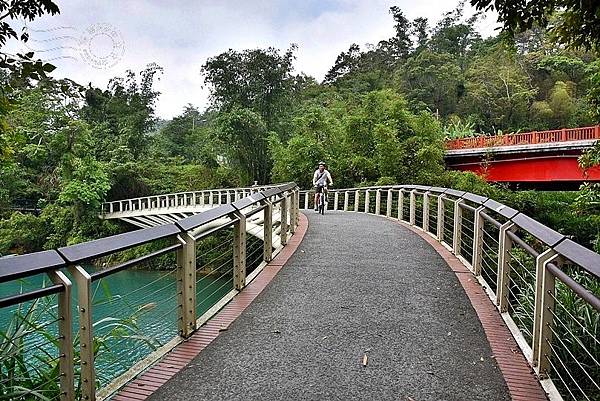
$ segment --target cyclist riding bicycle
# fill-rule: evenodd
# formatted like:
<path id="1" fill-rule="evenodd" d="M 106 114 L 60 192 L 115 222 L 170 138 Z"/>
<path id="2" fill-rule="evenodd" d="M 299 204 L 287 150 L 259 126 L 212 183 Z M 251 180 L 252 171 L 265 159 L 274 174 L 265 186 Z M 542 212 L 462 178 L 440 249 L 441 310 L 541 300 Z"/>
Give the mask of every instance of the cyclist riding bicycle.
<path id="1" fill-rule="evenodd" d="M 322 193 L 327 190 L 327 182 L 329 182 L 329 185 L 334 185 L 330 173 L 325 168 L 325 163 L 321 161 L 318 166 L 318 169 L 314 172 L 313 179 L 313 184 L 315 188 L 315 192 L 314 203 L 315 211 L 318 211 L 319 198 Z"/>

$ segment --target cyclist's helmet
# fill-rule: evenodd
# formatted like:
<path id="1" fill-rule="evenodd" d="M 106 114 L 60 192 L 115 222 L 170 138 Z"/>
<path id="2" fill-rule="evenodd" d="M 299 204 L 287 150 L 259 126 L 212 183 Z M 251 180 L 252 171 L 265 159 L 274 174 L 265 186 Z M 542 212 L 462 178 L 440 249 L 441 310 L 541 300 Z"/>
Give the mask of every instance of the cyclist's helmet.
<path id="1" fill-rule="evenodd" d="M 325 168 L 326 165 L 324 161 L 320 161 L 318 164 L 320 167 L 322 164 Z"/>

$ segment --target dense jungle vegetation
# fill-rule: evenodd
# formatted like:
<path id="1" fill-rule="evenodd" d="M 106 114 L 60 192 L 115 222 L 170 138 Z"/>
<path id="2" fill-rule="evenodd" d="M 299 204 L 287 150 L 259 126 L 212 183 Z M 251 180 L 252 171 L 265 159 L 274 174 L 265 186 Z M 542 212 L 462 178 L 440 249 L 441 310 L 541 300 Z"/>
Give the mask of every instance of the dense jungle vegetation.
<path id="1" fill-rule="evenodd" d="M 421 17 L 410 21 L 397 6 L 389 9 L 395 35 L 376 44 L 349 44 L 348 50 L 340 53 L 322 82 L 294 70 L 295 44 L 286 49 L 231 49 L 208 59 L 199 69 L 211 91 L 210 106 L 202 110 L 190 104 L 169 122 L 157 119 L 154 106 L 160 95 L 153 86 L 164 72 L 157 64 L 113 78 L 105 89 L 51 77 L 52 67 L 25 53 L 16 60 L 5 54 L 1 61 L 0 136 L 0 254 L 30 252 L 80 242 L 123 231 L 124 227 L 97 218 L 101 202 L 161 193 L 294 180 L 306 189 L 317 161 L 326 160 L 338 188 L 373 184 L 414 183 L 453 187 L 487 195 L 509 204 L 598 251 L 600 189 L 595 185 L 584 185 L 578 193 L 513 192 L 487 183 L 473 175 L 444 169 L 444 138 L 448 138 L 598 124 L 600 117 L 600 60 L 595 46 L 569 47 L 540 20 L 512 36 L 510 30 L 483 39 L 475 28 L 481 14 L 465 17 L 463 2 L 433 23 Z M 13 15 L 32 19 L 42 14 L 59 12 L 52 1 L 28 1 L 39 7 L 13 10 Z M 10 37 L 26 41 L 2 21 L 0 46 Z M 586 168 L 599 163 L 599 148 L 581 158 Z M 33 205 L 41 210 L 37 215 L 10 210 L 21 205 Z"/>

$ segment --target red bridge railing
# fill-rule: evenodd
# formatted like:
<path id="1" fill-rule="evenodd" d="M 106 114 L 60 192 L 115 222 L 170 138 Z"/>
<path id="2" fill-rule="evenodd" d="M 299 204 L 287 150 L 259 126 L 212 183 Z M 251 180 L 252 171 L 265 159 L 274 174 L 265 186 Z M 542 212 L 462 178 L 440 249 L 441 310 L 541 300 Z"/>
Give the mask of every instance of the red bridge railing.
<path id="1" fill-rule="evenodd" d="M 575 128 L 565 128 L 556 130 L 542 131 L 536 131 L 524 133 L 502 135 L 490 136 L 482 136 L 469 138 L 446 140 L 446 148 L 450 150 L 461 149 L 479 148 L 505 146 L 547 143 L 564 142 L 584 140 L 600 140 L 600 125 L 595 126 Z"/>

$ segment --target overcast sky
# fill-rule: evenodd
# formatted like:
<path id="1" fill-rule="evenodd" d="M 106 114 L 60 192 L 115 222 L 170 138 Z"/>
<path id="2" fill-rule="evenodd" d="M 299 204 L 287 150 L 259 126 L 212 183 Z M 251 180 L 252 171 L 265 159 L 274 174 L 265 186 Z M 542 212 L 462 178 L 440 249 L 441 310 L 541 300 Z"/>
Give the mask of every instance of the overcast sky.
<path id="1" fill-rule="evenodd" d="M 156 87 L 162 93 L 157 104 L 157 114 L 164 119 L 180 114 L 186 103 L 191 103 L 203 110 L 207 104 L 208 89 L 203 86 L 200 68 L 206 59 L 230 48 L 237 50 L 273 46 L 284 50 L 294 43 L 298 45 L 295 69 L 321 80 L 340 52 L 346 50 L 353 43 L 376 43 L 393 35 L 393 21 L 387 9 L 393 5 L 399 6 L 408 18 L 427 17 L 432 25 L 447 11 L 453 10 L 459 0 L 432 0 L 417 2 L 410 0 L 387 1 L 381 0 L 312 0 L 294 1 L 286 0 L 238 1 L 124 0 L 77 0 L 57 1 L 62 14 L 52 17 L 43 17 L 28 25 L 31 39 L 27 46 L 31 50 L 37 50 L 36 56 L 50 61 L 58 67 L 53 76 L 70 78 L 82 84 L 90 83 L 104 89 L 110 78 L 122 74 L 129 68 L 137 72 L 153 61 L 165 69 Z M 492 35 L 497 24 L 491 15 L 479 24 L 479 30 L 485 36 Z"/>

